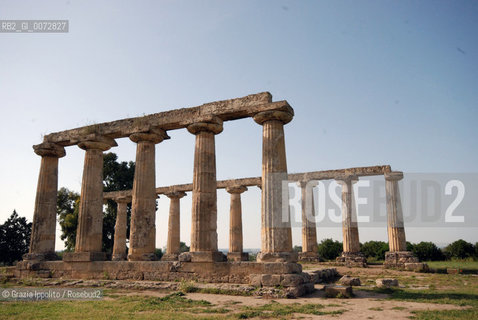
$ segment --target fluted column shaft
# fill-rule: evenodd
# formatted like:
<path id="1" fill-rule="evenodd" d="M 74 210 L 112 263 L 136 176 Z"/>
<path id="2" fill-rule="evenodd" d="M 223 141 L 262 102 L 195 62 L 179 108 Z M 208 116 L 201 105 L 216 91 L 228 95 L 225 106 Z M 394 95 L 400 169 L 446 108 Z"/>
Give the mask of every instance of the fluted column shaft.
<path id="1" fill-rule="evenodd" d="M 215 134 L 222 132 L 222 121 L 219 119 L 214 119 L 209 123 L 202 122 L 193 124 L 187 127 L 189 132 L 196 135 L 195 146 L 192 199 L 192 214 L 191 245 L 190 252 L 193 253 L 193 259 L 214 260 L 213 253 L 218 252 L 217 239 L 217 196 L 216 189 L 217 185 L 216 174 L 215 139 Z M 194 253 L 206 253 L 200 258 L 201 254 L 194 255 Z"/>
<path id="2" fill-rule="evenodd" d="M 318 246 L 317 241 L 316 225 L 315 218 L 314 210 L 313 187 L 317 184 L 311 182 L 307 183 L 306 181 L 298 183 L 301 188 L 301 197 L 302 219 L 302 252 L 310 252 L 317 253 Z"/>
<path id="3" fill-rule="evenodd" d="M 282 182 L 288 180 L 284 134 L 284 125 L 292 120 L 293 112 L 273 111 L 268 112 L 262 112 L 255 115 L 254 120 L 263 126 L 262 167 L 262 199 L 261 222 L 261 253 L 257 256 L 258 261 L 290 261 L 297 260 L 297 255 L 292 254 L 292 241 L 290 219 L 290 214 L 288 204 L 288 193 L 284 194 L 282 188 Z"/>
<path id="4" fill-rule="evenodd" d="M 85 253 L 96 254 L 95 260 L 99 260 L 104 259 L 104 255 L 100 254 L 102 251 L 103 210 L 103 151 L 109 150 L 111 147 L 116 145 L 115 140 L 103 137 L 97 137 L 93 140 L 89 140 L 79 143 L 78 146 L 86 151 L 84 165 L 81 191 L 77 231 L 75 249 L 75 253 Z"/>
<path id="5" fill-rule="evenodd" d="M 169 219 L 168 224 L 168 233 L 166 254 L 171 255 L 178 255 L 180 252 L 180 199 L 187 194 L 184 192 L 175 192 L 173 193 L 166 194 L 170 199 Z"/>
<path id="6" fill-rule="evenodd" d="M 229 253 L 243 253 L 243 240 L 242 217 L 241 193 L 245 192 L 248 188 L 241 186 L 237 187 L 229 187 L 225 190 L 231 194 L 230 211 L 230 221 L 229 244 Z"/>
<path id="7" fill-rule="evenodd" d="M 159 143 L 168 137 L 163 130 L 158 129 L 153 132 L 132 134 L 129 139 L 137 143 L 135 171 L 132 194 L 132 206 L 130 230 L 130 246 L 128 254 L 128 261 L 156 260 L 155 251 L 156 229 L 155 223 L 156 207 L 156 200 L 157 198 L 155 186 L 156 175 L 155 164 L 155 144 Z"/>
<path id="8" fill-rule="evenodd" d="M 25 255 L 24 259 L 38 259 L 40 260 L 53 258 L 55 250 L 56 211 L 57 201 L 58 177 L 58 158 L 65 156 L 65 151 L 63 147 L 49 143 L 44 143 L 39 145 L 34 146 L 34 152 L 42 157 L 37 188 L 30 243 L 29 254 Z"/>
<path id="9" fill-rule="evenodd" d="M 114 243 L 112 255 L 112 260 L 117 261 L 126 260 L 126 242 L 127 220 L 127 204 L 132 200 L 128 199 L 116 199 L 117 205 L 117 210 L 115 228 L 114 239 Z"/>
<path id="10" fill-rule="evenodd" d="M 403 177 L 403 172 L 392 172 L 390 173 L 385 173 L 387 206 L 388 218 L 388 227 L 389 249 L 390 252 L 407 251 L 403 218 L 403 214 L 399 189 L 398 183 Z"/>
<path id="11" fill-rule="evenodd" d="M 358 181 L 356 177 L 347 177 L 336 182 L 342 185 L 342 212 L 343 234 L 343 252 L 348 253 L 355 253 L 360 251 L 359 235 L 357 221 L 356 207 L 353 192 L 353 184 Z"/>

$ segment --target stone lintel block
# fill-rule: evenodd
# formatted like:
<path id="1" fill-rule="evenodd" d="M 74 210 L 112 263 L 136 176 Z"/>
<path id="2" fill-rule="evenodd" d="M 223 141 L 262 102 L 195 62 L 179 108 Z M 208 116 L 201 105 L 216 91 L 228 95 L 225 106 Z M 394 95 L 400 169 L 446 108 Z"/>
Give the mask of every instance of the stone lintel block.
<path id="1" fill-rule="evenodd" d="M 179 261 L 179 254 L 175 253 L 170 253 L 172 254 L 165 254 L 161 257 L 161 261 Z"/>
<path id="2" fill-rule="evenodd" d="M 302 271 L 302 267 L 301 265 L 297 263 L 275 262 L 270 262 L 268 263 L 261 263 L 261 264 L 263 268 L 263 273 L 268 274 L 282 274 L 301 273 Z"/>
<path id="3" fill-rule="evenodd" d="M 334 298 L 338 296 L 339 294 L 345 297 L 349 298 L 353 297 L 353 291 L 351 286 L 337 286 L 334 285 L 330 286 L 325 286 L 324 288 L 326 297 L 330 298 Z"/>
<path id="4" fill-rule="evenodd" d="M 281 282 L 280 284 L 285 287 L 290 287 L 302 285 L 305 281 L 303 280 L 306 280 L 304 276 L 301 274 L 283 274 L 285 275 L 281 275 Z M 309 279 L 310 281 L 310 276 Z"/>
<path id="5" fill-rule="evenodd" d="M 376 286 L 380 288 L 384 288 L 397 287 L 399 286 L 398 280 L 396 279 L 377 279 L 376 282 Z"/>
<path id="6" fill-rule="evenodd" d="M 261 277 L 261 285 L 264 286 L 268 287 L 273 286 L 277 286 L 281 284 L 282 279 L 282 275 L 275 275 L 267 274 L 263 274 Z"/>
<path id="7" fill-rule="evenodd" d="M 298 254 L 295 252 L 262 252 L 258 253 L 256 258 L 257 262 L 297 262 L 298 260 Z"/>
<path id="8" fill-rule="evenodd" d="M 102 261 L 106 260 L 106 253 L 102 252 L 68 252 L 63 254 L 63 261 L 68 262 L 81 262 L 98 261 Z"/>
<path id="9" fill-rule="evenodd" d="M 127 256 L 125 252 L 124 254 L 113 254 L 112 257 L 112 261 L 123 261 L 127 260 Z"/>
<path id="10" fill-rule="evenodd" d="M 43 261 L 56 260 L 58 260 L 58 257 L 55 252 L 50 252 L 46 253 L 29 253 L 25 254 L 22 256 L 23 260 Z"/>
<path id="11" fill-rule="evenodd" d="M 227 261 L 227 259 L 225 255 L 221 252 L 217 251 L 204 251 L 202 252 L 191 252 L 189 253 L 191 257 L 191 262 L 222 262 Z"/>
<path id="12" fill-rule="evenodd" d="M 244 252 L 229 252 L 227 255 L 227 260 L 230 261 L 248 261 L 249 259 L 249 254 Z"/>
<path id="13" fill-rule="evenodd" d="M 261 283 L 262 278 L 262 274 L 250 274 L 249 277 L 249 284 L 256 287 L 261 287 L 262 281 Z"/>
<path id="14" fill-rule="evenodd" d="M 348 275 L 344 275 L 339 281 L 340 284 L 347 286 L 361 286 L 361 283 L 360 278 L 356 277 L 353 277 Z"/>

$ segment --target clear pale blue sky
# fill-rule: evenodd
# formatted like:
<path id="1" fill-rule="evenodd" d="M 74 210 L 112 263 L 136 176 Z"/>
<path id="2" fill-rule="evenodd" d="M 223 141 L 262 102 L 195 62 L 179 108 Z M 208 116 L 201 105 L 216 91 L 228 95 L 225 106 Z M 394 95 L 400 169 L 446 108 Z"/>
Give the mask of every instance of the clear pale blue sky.
<path id="1" fill-rule="evenodd" d="M 0 128 L 0 223 L 15 209 L 31 221 L 40 159 L 30 147 L 40 142 L 43 134 L 85 125 L 232 98 L 263 91 L 271 92 L 275 100 L 287 99 L 297 115 L 285 128 L 289 172 L 300 172 L 390 163 L 393 169 L 409 172 L 478 172 L 478 40 L 478 1 L 121 1 L 0 1 L 0 19 L 69 19 L 71 32 L 63 34 L 0 34 L 0 105 L 2 124 Z M 261 127 L 248 119 L 224 124 L 225 131 L 217 137 L 217 179 L 259 176 L 261 165 Z M 194 137 L 184 130 L 170 132 L 172 139 L 157 145 L 157 186 L 191 182 L 192 176 Z M 244 195 L 245 247 L 260 247 L 260 193 L 256 187 Z M 65 158 L 61 158 L 59 185 L 80 191 L 83 152 L 76 147 L 69 147 Z M 461 229 L 427 230 L 408 228 L 408 240 L 446 242 L 462 237 L 469 241 L 476 241 L 477 228 Z M 218 221 L 219 247 L 227 248 L 229 197 L 223 190 L 218 192 L 219 217 Z M 168 200 L 161 198 L 157 217 L 157 247 L 163 247 L 166 242 Z M 191 196 L 182 199 L 181 238 L 189 243 Z M 123 161 L 134 160 L 136 146 L 126 138 L 114 150 Z M 386 240 L 386 226 L 382 228 L 361 229 L 361 240 Z M 341 238 L 340 227 L 322 230 L 318 227 L 319 238 Z M 294 231 L 294 244 L 300 245 L 300 229 Z"/>

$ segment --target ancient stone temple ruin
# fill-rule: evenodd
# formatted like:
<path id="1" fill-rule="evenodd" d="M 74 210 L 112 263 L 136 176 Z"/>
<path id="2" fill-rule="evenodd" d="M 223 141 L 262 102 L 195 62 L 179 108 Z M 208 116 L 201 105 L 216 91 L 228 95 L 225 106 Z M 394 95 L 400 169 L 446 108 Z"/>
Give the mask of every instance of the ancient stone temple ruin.
<path id="1" fill-rule="evenodd" d="M 318 262 L 316 224 L 305 217 L 313 210 L 312 189 L 316 180 L 334 179 L 342 185 L 343 255 L 336 261 L 349 265 L 366 266 L 366 261 L 359 251 L 359 240 L 352 186 L 361 176 L 384 175 L 386 183 L 389 244 L 386 265 L 390 267 L 402 267 L 418 261 L 407 251 L 398 183 L 403 176 L 400 172 L 392 172 L 390 166 L 380 166 L 291 174 L 287 172 L 284 126 L 293 119 L 294 111 L 286 101 L 272 102 L 272 96 L 266 92 L 235 99 L 209 103 L 196 107 L 180 109 L 73 129 L 46 135 L 42 143 L 33 147 L 35 152 L 42 157 L 35 206 L 30 251 L 17 266 L 16 276 L 22 277 L 31 276 L 100 279 L 106 274 L 113 279 L 131 279 L 167 281 L 196 279 L 200 281 L 250 284 L 260 287 L 282 286 L 290 295 L 299 296 L 314 289 L 310 276 L 304 273 L 298 260 Z M 251 117 L 262 129 L 262 176 L 222 181 L 216 180 L 215 136 L 223 132 L 223 122 Z M 85 151 L 85 155 L 75 252 L 64 253 L 62 262 L 54 259 L 59 157 L 65 157 L 65 147 L 76 145 Z M 168 130 L 186 129 L 195 136 L 193 183 L 156 188 L 155 147 L 168 137 Z M 103 193 L 103 152 L 117 145 L 115 139 L 128 138 L 137 146 L 134 182 L 132 190 Z M 259 187 L 262 191 L 261 228 L 261 250 L 256 261 L 248 261 L 248 256 L 243 250 L 241 194 L 247 191 L 249 187 Z M 297 181 L 302 191 L 302 253 L 293 253 L 290 219 L 282 219 L 283 204 L 288 204 L 289 198 L 282 193 L 282 181 Z M 225 255 L 218 250 L 217 227 L 217 191 L 221 187 L 231 195 L 230 213 L 229 254 Z M 159 193 L 170 198 L 167 250 L 161 261 L 155 261 L 156 217 L 156 200 Z M 102 250 L 102 206 L 106 199 L 116 200 L 118 206 L 111 262 L 106 260 L 106 254 Z M 188 192 L 192 197 L 192 219 L 190 252 L 180 253 L 180 201 Z M 126 231 L 127 221 L 126 208 L 128 203 L 132 203 L 131 223 L 128 254 L 126 254 Z"/>

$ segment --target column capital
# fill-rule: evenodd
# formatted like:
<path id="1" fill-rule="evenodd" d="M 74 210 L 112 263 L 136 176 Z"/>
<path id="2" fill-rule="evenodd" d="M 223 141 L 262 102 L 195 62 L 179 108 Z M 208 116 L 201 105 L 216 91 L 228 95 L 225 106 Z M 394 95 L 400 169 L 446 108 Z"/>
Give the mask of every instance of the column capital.
<path id="1" fill-rule="evenodd" d="M 151 129 L 147 132 L 140 132 L 134 133 L 129 136 L 130 140 L 136 143 L 145 141 L 154 143 L 155 144 L 162 142 L 163 140 L 170 139 L 165 130 L 158 128 L 154 128 L 156 129 Z"/>
<path id="2" fill-rule="evenodd" d="M 335 179 L 337 183 L 341 185 L 352 184 L 356 183 L 359 180 L 357 176 L 355 175 L 343 175 L 339 176 Z"/>
<path id="3" fill-rule="evenodd" d="M 390 181 L 398 181 L 403 179 L 403 172 L 399 171 L 391 171 L 393 172 L 385 173 L 384 172 L 384 176 L 385 180 Z"/>
<path id="4" fill-rule="evenodd" d="M 36 145 L 33 146 L 34 152 L 38 155 L 43 156 L 41 157 L 46 156 L 60 158 L 65 156 L 66 155 L 65 148 L 62 146 L 53 143 L 47 142 L 43 142 L 43 143 Z"/>
<path id="5" fill-rule="evenodd" d="M 230 186 L 226 188 L 226 190 L 227 192 L 233 194 L 240 194 L 248 190 L 248 188 L 244 186 Z"/>
<path id="6" fill-rule="evenodd" d="M 253 116 L 254 121 L 259 124 L 261 125 L 265 122 L 273 120 L 277 120 L 283 122 L 281 123 L 285 124 L 289 123 L 292 119 L 294 115 L 293 112 L 281 111 L 276 111 L 278 110 L 274 111 L 266 111 L 260 112 Z"/>
<path id="7" fill-rule="evenodd" d="M 318 182 L 315 180 L 311 180 L 305 181 L 307 180 L 300 180 L 302 181 L 297 181 L 297 186 L 299 186 L 301 188 L 306 188 L 308 186 L 313 188 L 314 187 L 318 185 Z"/>
<path id="8" fill-rule="evenodd" d="M 203 131 L 210 132 L 217 134 L 221 133 L 223 130 L 223 120 L 218 117 L 211 117 L 211 118 L 205 121 L 201 122 L 196 122 L 191 124 L 187 126 L 187 129 L 190 133 L 195 135 Z"/>
<path id="9" fill-rule="evenodd" d="M 97 149 L 102 151 L 106 151 L 113 147 L 117 146 L 117 144 L 115 140 L 111 138 L 104 136 L 102 136 L 95 134 L 88 136 L 78 143 L 78 145 L 81 149 L 85 150 L 92 149 Z"/>
<path id="10" fill-rule="evenodd" d="M 180 199 L 188 194 L 185 193 L 187 192 L 180 191 L 176 191 L 174 192 L 170 192 L 165 194 L 168 198 L 173 199 Z"/>

